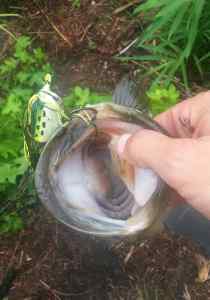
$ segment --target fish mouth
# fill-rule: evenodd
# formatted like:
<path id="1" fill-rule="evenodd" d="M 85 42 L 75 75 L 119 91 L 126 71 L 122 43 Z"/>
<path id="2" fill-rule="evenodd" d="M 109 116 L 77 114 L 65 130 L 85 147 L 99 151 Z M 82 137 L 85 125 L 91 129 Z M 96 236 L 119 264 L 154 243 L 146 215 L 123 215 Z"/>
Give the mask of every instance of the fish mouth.
<path id="1" fill-rule="evenodd" d="M 87 188 L 105 216 L 115 219 L 126 220 L 131 216 L 131 212 L 133 207 L 135 203 L 133 194 L 129 190 L 125 183 L 122 179 L 119 173 L 119 168 L 117 168 L 117 162 L 115 158 L 114 160 L 113 154 L 109 146 L 112 139 L 110 135 L 103 131 L 97 135 L 94 140 L 86 144 L 82 149 L 82 162 L 86 179 Z"/>
<path id="2" fill-rule="evenodd" d="M 100 236 L 104 236 L 125 235 L 146 229 L 154 222 L 159 212 L 159 203 L 155 196 L 160 194 L 161 187 L 159 180 L 155 174 L 143 175 L 149 183 L 144 191 L 135 190 L 136 182 L 142 178 L 142 173 L 140 176 L 133 166 L 127 162 L 120 159 L 110 146 L 110 143 L 114 137 L 126 133 L 134 133 L 142 128 L 136 125 L 128 123 L 123 120 L 113 118 L 95 119 L 95 126 L 87 128 L 73 143 L 70 144 L 67 132 L 61 133 L 48 144 L 45 150 L 41 155 L 36 174 L 36 184 L 38 192 L 42 201 L 59 220 L 69 226 L 79 231 Z M 65 155 L 61 155 L 63 145 L 67 143 L 68 147 L 65 151 Z M 140 204 L 136 198 L 148 198 Z M 60 157 L 59 164 L 56 163 L 58 157 Z"/>
<path id="3" fill-rule="evenodd" d="M 81 139 L 83 143 L 78 143 L 78 145 L 70 154 L 65 156 L 65 158 L 57 168 L 56 172 L 52 172 L 52 177 L 53 185 L 57 190 L 57 194 L 62 204 L 69 207 L 73 206 L 75 208 L 85 211 L 90 214 L 106 217 L 118 220 L 127 220 L 130 216 L 135 203 L 133 194 L 129 190 L 122 178 L 119 175 L 119 170 L 116 166 L 116 158 L 114 161 L 109 145 L 114 135 L 119 134 L 122 130 L 123 124 L 120 123 L 118 127 L 112 125 L 116 125 L 116 121 L 112 120 L 113 124 L 110 125 L 110 120 L 96 122 L 97 131 L 86 135 L 85 140 Z"/>

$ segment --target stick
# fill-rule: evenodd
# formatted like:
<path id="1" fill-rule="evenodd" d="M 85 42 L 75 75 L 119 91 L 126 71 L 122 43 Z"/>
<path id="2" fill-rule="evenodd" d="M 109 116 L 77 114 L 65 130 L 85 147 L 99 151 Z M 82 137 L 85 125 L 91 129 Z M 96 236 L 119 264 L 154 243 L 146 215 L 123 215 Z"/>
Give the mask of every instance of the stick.
<path id="1" fill-rule="evenodd" d="M 135 0 L 131 1 L 131 2 L 124 5 L 116 9 L 113 13 L 114 14 L 118 14 L 130 7 L 139 2 L 139 0 Z"/>
<path id="2" fill-rule="evenodd" d="M 36 6 L 41 13 L 46 19 L 50 25 L 51 25 L 54 30 L 60 37 L 61 38 L 71 47 L 72 47 L 72 44 L 70 42 L 65 36 L 57 27 L 51 20 L 47 14 L 45 14 L 41 7 L 40 7 L 38 3 L 37 3 L 33 0 L 32 1 Z"/>

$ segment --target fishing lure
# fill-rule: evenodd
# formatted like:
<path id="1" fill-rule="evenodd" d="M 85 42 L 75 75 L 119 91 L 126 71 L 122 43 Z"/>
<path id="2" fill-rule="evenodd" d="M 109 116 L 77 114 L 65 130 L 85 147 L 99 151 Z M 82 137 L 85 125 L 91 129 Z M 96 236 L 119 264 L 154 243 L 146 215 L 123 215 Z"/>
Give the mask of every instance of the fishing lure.
<path id="1" fill-rule="evenodd" d="M 62 105 L 62 100 L 56 93 L 52 92 L 50 87 L 51 83 L 51 75 L 47 74 L 44 79 L 45 83 L 41 90 L 30 98 L 27 109 L 25 113 L 24 122 L 24 150 L 25 156 L 30 165 L 34 168 L 38 159 L 44 144 L 50 139 L 57 130 L 63 126 L 63 119 L 68 119 L 63 110 Z"/>

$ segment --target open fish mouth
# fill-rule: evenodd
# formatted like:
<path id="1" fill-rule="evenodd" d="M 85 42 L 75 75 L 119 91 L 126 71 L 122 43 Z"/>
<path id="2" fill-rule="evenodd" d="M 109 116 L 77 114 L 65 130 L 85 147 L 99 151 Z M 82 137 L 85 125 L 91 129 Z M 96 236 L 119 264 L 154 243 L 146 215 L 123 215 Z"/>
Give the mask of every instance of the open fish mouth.
<path id="1" fill-rule="evenodd" d="M 68 226 L 78 231 L 99 236 L 123 236 L 145 231 L 153 225 L 162 214 L 164 205 L 163 196 L 165 186 L 161 179 L 151 170 L 138 168 L 119 158 L 110 145 L 113 139 L 125 133 L 133 133 L 142 128 L 147 128 L 155 130 L 162 130 L 159 125 L 143 115 L 137 110 L 120 105 L 103 103 L 84 108 L 80 114 L 75 114 L 70 122 L 60 129 L 44 148 L 37 165 L 35 175 L 35 182 L 38 194 L 43 203 L 54 216 Z M 91 122 L 86 122 L 86 114 Z"/>
<path id="2" fill-rule="evenodd" d="M 132 210 L 135 206 L 134 196 L 126 184 L 123 180 L 123 176 L 131 183 L 133 180 L 134 175 L 131 166 L 124 166 L 123 170 L 116 160 L 116 155 L 113 154 L 109 147 L 110 142 L 112 139 L 112 134 L 104 130 L 102 125 L 99 130 L 100 121 L 98 124 L 98 131 L 87 136 L 81 145 L 78 145 L 74 152 L 67 155 L 57 169 L 56 175 L 52 176 L 54 185 L 58 186 L 60 193 L 62 192 L 66 202 L 75 207 L 92 214 L 100 216 L 112 218 L 118 220 L 126 220 L 132 215 Z M 116 127 L 113 128 L 116 132 Z"/>
<path id="3" fill-rule="evenodd" d="M 82 231 L 93 234 L 106 235 L 125 235 L 130 233 L 148 228 L 154 221 L 157 217 L 160 208 L 159 201 L 159 197 L 163 188 L 163 184 L 161 180 L 152 170 L 135 168 L 125 161 L 122 161 L 112 149 L 109 143 L 117 136 L 126 133 L 132 133 L 142 128 L 139 125 L 128 123 L 118 117 L 100 117 L 100 109 L 98 109 L 99 114 L 93 126 L 87 127 L 82 120 L 75 118 L 68 126 L 64 128 L 48 143 L 43 152 L 38 163 L 36 175 L 36 186 L 42 200 L 47 187 L 51 194 L 46 201 L 45 196 L 44 204 L 53 209 L 53 213 L 59 219 L 70 226 Z M 54 206 L 48 204 L 54 200 L 59 208 L 57 212 Z M 75 135 L 75 140 L 71 134 L 77 130 L 81 133 L 79 137 Z M 58 216 L 60 210 L 62 217 Z M 48 184 L 42 186 L 44 182 Z M 47 162 L 47 166 L 43 167 Z"/>

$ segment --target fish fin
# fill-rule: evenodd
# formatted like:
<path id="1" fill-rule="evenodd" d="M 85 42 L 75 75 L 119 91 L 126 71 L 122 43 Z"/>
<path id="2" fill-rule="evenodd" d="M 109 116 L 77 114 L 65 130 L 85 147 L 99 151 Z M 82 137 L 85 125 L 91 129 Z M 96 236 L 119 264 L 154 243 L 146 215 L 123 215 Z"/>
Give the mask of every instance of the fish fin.
<path id="1" fill-rule="evenodd" d="M 136 108 L 137 106 L 137 86 L 134 81 L 130 80 L 127 75 L 118 83 L 115 89 L 113 94 L 112 101 L 116 104 L 120 105 L 125 106 Z"/>

